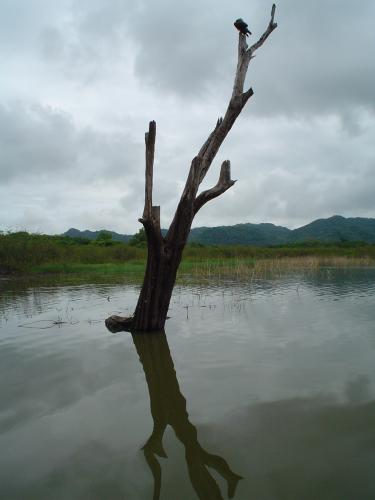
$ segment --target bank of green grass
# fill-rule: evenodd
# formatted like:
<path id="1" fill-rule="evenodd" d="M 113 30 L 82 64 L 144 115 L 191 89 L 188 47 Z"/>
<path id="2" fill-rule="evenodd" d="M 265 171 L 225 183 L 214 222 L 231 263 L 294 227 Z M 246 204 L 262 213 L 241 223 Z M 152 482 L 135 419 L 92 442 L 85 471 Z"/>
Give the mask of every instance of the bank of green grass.
<path id="1" fill-rule="evenodd" d="M 75 238 L 34 234 L 29 234 L 25 232 L 0 234 L 0 272 L 5 273 L 68 273 L 88 271 L 93 272 L 117 272 L 119 266 L 126 266 L 136 269 L 143 269 L 146 254 L 145 249 L 139 248 L 119 242 L 109 241 L 91 241 L 79 238 Z"/>
<path id="2" fill-rule="evenodd" d="M 77 275 L 81 274 L 104 275 L 142 274 L 144 272 L 147 253 L 146 248 L 109 240 L 91 241 L 78 238 L 32 234 L 17 232 L 19 233 L 0 234 L 0 273 L 11 273 Z M 254 276 L 266 270 L 274 270 L 300 268 L 315 268 L 321 266 L 340 266 L 375 265 L 375 245 L 358 242 L 326 243 L 307 242 L 298 244 L 269 247 L 237 246 L 205 246 L 194 243 L 186 246 L 179 271 L 179 275 L 188 274 L 205 276 L 227 274 L 243 275 L 248 274 Z"/>

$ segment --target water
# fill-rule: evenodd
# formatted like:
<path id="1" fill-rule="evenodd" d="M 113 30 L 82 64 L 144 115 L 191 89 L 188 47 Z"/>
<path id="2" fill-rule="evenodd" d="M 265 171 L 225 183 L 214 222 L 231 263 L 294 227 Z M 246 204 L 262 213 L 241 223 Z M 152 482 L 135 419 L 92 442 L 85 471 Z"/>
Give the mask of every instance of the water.
<path id="1" fill-rule="evenodd" d="M 0 498 L 6 500 L 150 500 L 158 498 L 166 500 L 221 499 L 231 496 L 237 500 L 371 500 L 375 499 L 375 269 L 354 269 L 350 270 L 326 270 L 311 274 L 298 274 L 266 281 L 189 284 L 175 288 L 165 335 L 133 336 L 127 333 L 109 334 L 102 321 L 111 314 L 131 314 L 140 288 L 132 283 L 70 286 L 43 286 L 11 280 L 0 281 Z"/>

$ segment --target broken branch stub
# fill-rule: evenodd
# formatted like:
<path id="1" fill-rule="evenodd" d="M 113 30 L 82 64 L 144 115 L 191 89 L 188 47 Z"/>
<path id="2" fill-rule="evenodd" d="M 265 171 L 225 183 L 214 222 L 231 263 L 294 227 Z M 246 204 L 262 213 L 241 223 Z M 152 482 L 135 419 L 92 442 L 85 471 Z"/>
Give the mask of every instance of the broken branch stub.
<path id="1" fill-rule="evenodd" d="M 145 135 L 145 146 L 146 150 L 145 155 L 146 159 L 145 180 L 145 202 L 143 215 L 143 219 L 150 219 L 152 216 L 152 201 L 153 179 L 153 169 L 155 148 L 156 128 L 156 124 L 154 120 L 149 123 L 149 131 Z"/>

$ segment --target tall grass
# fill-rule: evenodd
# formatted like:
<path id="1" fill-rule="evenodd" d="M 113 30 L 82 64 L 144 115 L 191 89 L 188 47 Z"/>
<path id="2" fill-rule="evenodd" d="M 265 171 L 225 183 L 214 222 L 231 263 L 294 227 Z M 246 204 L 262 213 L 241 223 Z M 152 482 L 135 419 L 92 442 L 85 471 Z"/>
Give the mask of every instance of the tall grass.
<path id="1" fill-rule="evenodd" d="M 286 256 L 274 258 L 243 259 L 239 258 L 235 259 L 213 259 L 190 261 L 183 261 L 179 270 L 179 278 L 187 274 L 201 278 L 208 279 L 212 276 L 219 277 L 247 278 L 254 279 L 269 277 L 281 276 L 296 270 L 305 271 L 314 271 L 324 267 L 356 267 L 375 266 L 375 259 L 368 257 L 323 256 L 318 256 L 302 256 L 292 257 Z"/>
<path id="2" fill-rule="evenodd" d="M 145 261 L 146 250 L 120 243 L 106 246 L 79 240 L 72 238 L 63 238 L 51 236 L 37 235 L 20 232 L 21 233 L 0 234 L 0 271 L 5 272 L 19 271 L 26 272 L 44 265 L 49 266 L 57 265 L 86 264 L 111 264 L 134 261 Z"/>

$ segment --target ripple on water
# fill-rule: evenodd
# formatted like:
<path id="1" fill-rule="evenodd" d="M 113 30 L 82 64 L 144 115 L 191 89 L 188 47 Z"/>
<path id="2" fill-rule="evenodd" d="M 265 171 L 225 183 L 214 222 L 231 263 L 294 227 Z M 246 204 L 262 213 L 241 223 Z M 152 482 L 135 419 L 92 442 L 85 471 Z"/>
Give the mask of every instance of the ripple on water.
<path id="1" fill-rule="evenodd" d="M 313 484 L 316 498 L 344 497 L 351 484 L 356 484 L 357 499 L 372 500 L 373 454 L 368 444 L 374 441 L 373 411 L 375 388 L 374 356 L 375 352 L 375 270 L 323 270 L 316 273 L 297 273 L 271 280 L 223 280 L 175 287 L 166 328 L 168 343 L 149 343 L 162 358 L 148 356 L 147 345 L 135 345 L 127 332 L 111 336 L 104 327 L 104 319 L 111 314 L 132 314 L 140 287 L 123 285 L 37 286 L 3 282 L 0 305 L 0 497 L 5 498 L 102 498 L 111 490 L 111 498 L 134 498 L 145 500 L 152 497 L 152 475 L 140 451 L 152 432 L 154 416 L 172 400 L 178 402 L 181 412 L 168 412 L 177 433 L 166 434 L 164 444 L 170 460 L 163 461 L 162 472 L 166 498 L 194 498 L 181 445 L 175 441 L 187 428 L 213 454 L 223 456 L 244 479 L 239 484 L 236 500 L 274 497 L 275 484 L 285 498 L 298 489 L 297 499 L 310 499 Z M 148 389 L 152 400 L 152 416 Z"/>

